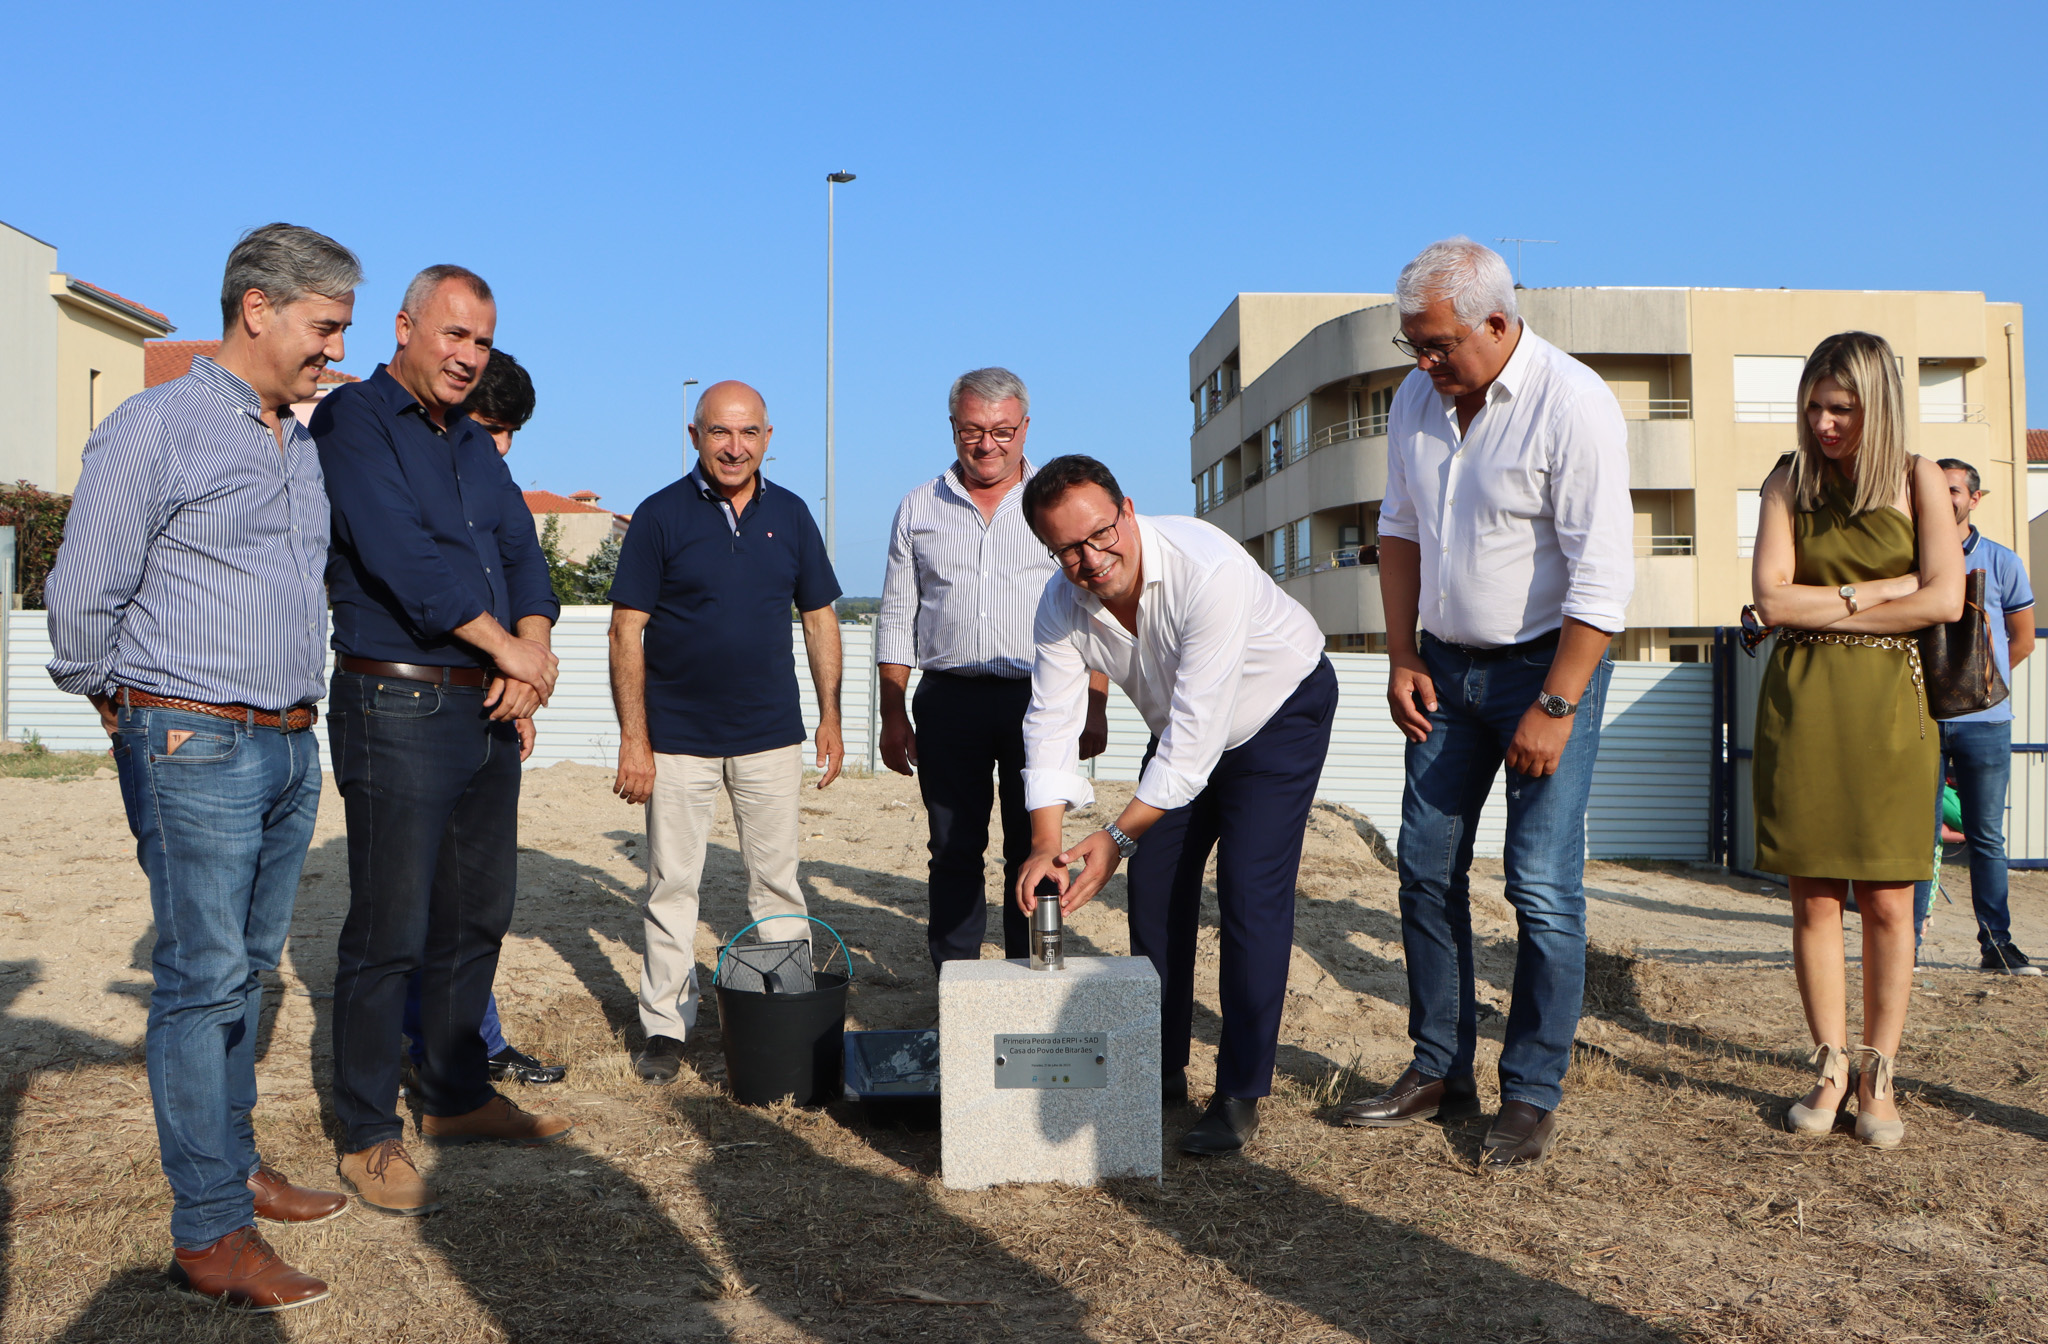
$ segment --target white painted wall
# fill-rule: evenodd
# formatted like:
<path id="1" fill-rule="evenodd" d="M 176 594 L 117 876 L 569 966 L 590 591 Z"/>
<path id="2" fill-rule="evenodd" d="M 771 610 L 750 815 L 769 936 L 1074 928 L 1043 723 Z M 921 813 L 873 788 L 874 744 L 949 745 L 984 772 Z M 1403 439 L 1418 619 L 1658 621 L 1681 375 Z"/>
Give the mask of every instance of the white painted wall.
<path id="1" fill-rule="evenodd" d="M 57 313 L 48 278 L 57 268 L 57 249 L 0 222 L 0 482 L 9 485 L 24 479 L 46 489 L 57 489 Z"/>

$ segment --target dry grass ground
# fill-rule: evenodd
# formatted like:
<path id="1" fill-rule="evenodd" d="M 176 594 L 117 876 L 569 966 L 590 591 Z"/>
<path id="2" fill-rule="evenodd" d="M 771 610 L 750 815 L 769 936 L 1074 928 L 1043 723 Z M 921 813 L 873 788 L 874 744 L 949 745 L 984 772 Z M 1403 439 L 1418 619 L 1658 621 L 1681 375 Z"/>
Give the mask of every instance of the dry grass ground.
<path id="1" fill-rule="evenodd" d="M 1246 1157 L 1205 1163 L 1168 1156 L 1165 1181 L 947 1192 L 937 1180 L 937 1134 L 870 1129 L 854 1108 L 750 1110 L 726 1097 L 711 1005 L 678 1085 L 652 1089 L 633 1078 L 639 816 L 604 795 L 602 772 L 560 766 L 528 777 L 520 910 L 499 979 L 510 1037 L 572 1066 L 567 1084 L 513 1094 L 578 1119 L 576 1136 L 552 1149 L 424 1154 L 449 1211 L 419 1222 L 355 1211 L 324 1226 L 271 1232 L 284 1255 L 335 1284 L 330 1301 L 282 1317 L 243 1321 L 182 1305 L 163 1291 L 168 1209 L 138 1045 L 146 987 L 147 903 L 108 782 L 0 779 L 0 813 L 23 844 L 0 878 L 8 950 L 0 972 L 1 1341 L 123 1341 L 761 1341 L 1090 1339 L 1104 1341 L 2048 1340 L 2047 985 L 1949 970 L 1924 977 L 1901 1064 L 1907 1146 L 1891 1154 L 1784 1134 L 1774 1121 L 1808 1076 L 1795 990 L 1784 962 L 1783 896 L 1683 867 L 1595 865 L 1596 947 L 1559 1152 L 1543 1170 L 1488 1180 L 1473 1170 L 1483 1124 L 1368 1133 L 1331 1127 L 1334 1108 L 1391 1080 L 1406 1052 L 1393 880 L 1343 813 L 1318 810 L 1306 854 L 1279 1090 Z M 814 906 L 854 947 L 858 1026 L 928 1022 L 935 994 L 920 927 L 923 816 L 908 782 L 851 780 L 808 798 L 804 877 Z M 265 1033 L 259 1132 L 270 1161 L 316 1182 L 333 1170 L 324 994 L 346 888 L 336 800 L 329 797 Z M 1474 894 L 1483 996 L 1503 1006 L 1512 971 L 1511 929 L 1493 879 Z M 722 932 L 740 925 L 739 874 L 729 828 L 714 837 L 704 918 Z M 1094 951 L 1122 953 L 1121 882 L 1074 926 Z M 1193 1080 L 1213 1067 L 1213 930 Z M 1501 1019 L 1482 1022 L 1480 1081 L 1489 1094 Z M 2028 877 L 2015 897 L 2033 916 L 2048 888 Z"/>

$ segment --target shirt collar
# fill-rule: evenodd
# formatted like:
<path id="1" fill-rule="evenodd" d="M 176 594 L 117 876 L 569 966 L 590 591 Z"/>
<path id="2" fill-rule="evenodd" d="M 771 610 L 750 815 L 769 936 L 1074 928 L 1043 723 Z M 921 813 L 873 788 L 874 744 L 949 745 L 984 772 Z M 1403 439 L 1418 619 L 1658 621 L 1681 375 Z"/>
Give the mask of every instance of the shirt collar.
<path id="1" fill-rule="evenodd" d="M 454 411 L 447 415 L 445 428 L 435 425 L 417 398 L 389 372 L 388 364 L 379 364 L 366 382 L 383 400 L 390 413 L 395 416 L 414 414 L 425 427 L 437 435 L 452 440 L 457 437 L 459 429 L 467 422 L 467 415 Z"/>
<path id="2" fill-rule="evenodd" d="M 1969 535 L 1961 547 L 1963 552 L 1967 557 L 1973 552 L 1981 536 L 1975 526 L 1970 524 Z"/>
<path id="3" fill-rule="evenodd" d="M 942 472 L 939 481 L 960 502 L 970 507 L 977 507 L 968 493 L 961 475 L 958 458 Z M 1035 473 L 1034 465 L 1026 457 L 1022 464 L 1022 472 L 1018 481 L 998 505 L 998 511 L 1011 504 L 1012 499 L 1020 499 L 1022 486 L 1030 480 Z"/>
<path id="4" fill-rule="evenodd" d="M 190 372 L 200 383 L 229 403 L 232 408 L 261 421 L 263 413 L 261 399 L 251 385 L 206 356 L 196 355 L 193 359 Z M 294 418 L 288 406 L 280 414 L 287 420 Z"/>
<path id="5" fill-rule="evenodd" d="M 686 478 L 701 497 L 731 507 L 731 501 L 702 473 L 701 460 L 694 464 Z M 764 471 L 757 468 L 755 475 L 755 490 L 753 498 L 759 500 L 764 493 L 767 482 Z"/>

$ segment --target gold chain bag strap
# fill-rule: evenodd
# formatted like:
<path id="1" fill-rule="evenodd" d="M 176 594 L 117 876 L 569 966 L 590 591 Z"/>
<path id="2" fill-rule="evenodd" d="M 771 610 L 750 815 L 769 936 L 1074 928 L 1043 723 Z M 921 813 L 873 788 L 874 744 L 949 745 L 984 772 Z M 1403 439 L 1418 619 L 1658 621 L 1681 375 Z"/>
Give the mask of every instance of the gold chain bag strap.
<path id="1" fill-rule="evenodd" d="M 1920 711 L 1920 738 L 1925 739 L 1928 708 L 1920 645 L 1917 636 L 1844 633 L 1782 627 L 1775 630 L 1781 643 L 1796 643 L 1852 646 L 1906 652 L 1916 695 L 1916 703 Z"/>
<path id="2" fill-rule="evenodd" d="M 1966 571 L 1964 611 L 1957 621 L 1929 627 L 1916 634 L 1925 675 L 1929 713 L 1935 720 L 1947 720 L 1989 709 L 2005 700 L 2010 692 L 1997 667 L 1985 598 L 1986 572 L 1980 568 Z"/>

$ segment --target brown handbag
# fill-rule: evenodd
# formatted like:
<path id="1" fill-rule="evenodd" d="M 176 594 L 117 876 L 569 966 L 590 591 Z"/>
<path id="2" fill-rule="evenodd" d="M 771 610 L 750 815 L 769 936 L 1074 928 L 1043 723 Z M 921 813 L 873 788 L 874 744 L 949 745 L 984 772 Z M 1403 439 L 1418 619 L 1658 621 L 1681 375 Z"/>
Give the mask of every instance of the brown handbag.
<path id="1" fill-rule="evenodd" d="M 1980 568 L 1966 571 L 1964 610 L 1959 620 L 1917 631 L 1929 715 L 1936 720 L 1948 720 L 1991 708 L 2007 699 L 2009 690 L 1997 667 L 1985 599 L 1986 572 Z"/>

